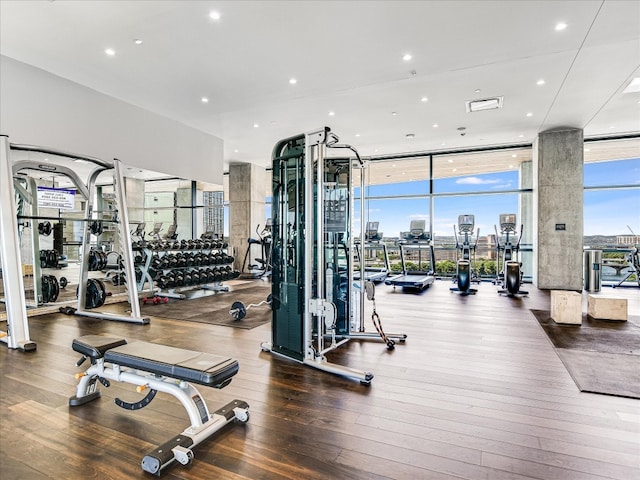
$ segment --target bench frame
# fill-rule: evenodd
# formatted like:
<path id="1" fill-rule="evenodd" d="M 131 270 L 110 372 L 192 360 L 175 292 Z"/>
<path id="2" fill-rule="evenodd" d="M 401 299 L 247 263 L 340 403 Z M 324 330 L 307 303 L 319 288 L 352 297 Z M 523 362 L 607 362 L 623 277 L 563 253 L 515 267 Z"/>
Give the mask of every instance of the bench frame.
<path id="1" fill-rule="evenodd" d="M 196 388 L 189 382 L 152 372 L 138 370 L 113 363 L 105 362 L 104 353 L 109 350 L 127 344 L 126 339 L 110 338 L 113 342 L 96 349 L 89 355 L 82 351 L 84 357 L 78 362 L 78 366 L 89 358 L 92 365 L 84 372 L 75 375 L 79 382 L 76 388 L 76 395 L 69 399 L 69 406 L 80 406 L 101 397 L 98 381 L 108 388 L 110 381 L 129 383 L 137 386 L 136 390 L 140 393 L 148 391 L 147 396 L 139 402 L 133 403 L 124 402 L 116 398 L 116 404 L 128 410 L 137 410 L 149 404 L 157 391 L 167 393 L 178 399 L 188 413 L 191 425 L 180 434 L 145 455 L 141 464 L 143 470 L 159 476 L 164 469 L 176 460 L 183 465 L 191 464 L 194 456 L 191 449 L 211 436 L 232 421 L 246 423 L 249 418 L 249 405 L 241 400 L 234 400 L 211 414 L 204 399 Z M 223 388 L 231 381 L 231 377 L 214 387 Z"/>

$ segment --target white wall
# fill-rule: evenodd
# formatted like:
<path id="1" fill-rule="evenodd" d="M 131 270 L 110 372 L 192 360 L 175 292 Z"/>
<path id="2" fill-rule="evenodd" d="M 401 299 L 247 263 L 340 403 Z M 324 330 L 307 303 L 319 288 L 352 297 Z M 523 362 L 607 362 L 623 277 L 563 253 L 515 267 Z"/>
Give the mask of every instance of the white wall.
<path id="1" fill-rule="evenodd" d="M 10 143 L 37 145 L 105 159 L 117 158 L 127 165 L 186 178 L 222 185 L 223 169 L 223 141 L 219 138 L 194 129 L 172 120 L 106 95 L 45 71 L 0 55 L 0 133 L 9 136 Z"/>

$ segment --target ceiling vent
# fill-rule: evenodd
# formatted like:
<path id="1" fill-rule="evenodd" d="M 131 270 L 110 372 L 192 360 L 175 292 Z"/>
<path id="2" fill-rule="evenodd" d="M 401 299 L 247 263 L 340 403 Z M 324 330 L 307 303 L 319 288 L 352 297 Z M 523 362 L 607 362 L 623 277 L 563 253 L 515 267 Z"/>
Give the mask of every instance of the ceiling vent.
<path id="1" fill-rule="evenodd" d="M 467 113 L 475 112 L 479 111 L 495 109 L 501 109 L 503 104 L 503 96 L 498 96 L 500 97 L 495 97 L 476 100 L 466 101 L 466 109 Z"/>

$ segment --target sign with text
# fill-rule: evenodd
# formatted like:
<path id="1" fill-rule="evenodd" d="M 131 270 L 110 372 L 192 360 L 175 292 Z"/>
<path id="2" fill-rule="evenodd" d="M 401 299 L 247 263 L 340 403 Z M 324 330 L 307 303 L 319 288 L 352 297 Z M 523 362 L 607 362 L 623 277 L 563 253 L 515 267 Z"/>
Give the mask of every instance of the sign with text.
<path id="1" fill-rule="evenodd" d="M 75 191 L 76 190 L 37 186 L 37 196 L 39 208 L 53 208 L 70 210 L 75 208 Z"/>

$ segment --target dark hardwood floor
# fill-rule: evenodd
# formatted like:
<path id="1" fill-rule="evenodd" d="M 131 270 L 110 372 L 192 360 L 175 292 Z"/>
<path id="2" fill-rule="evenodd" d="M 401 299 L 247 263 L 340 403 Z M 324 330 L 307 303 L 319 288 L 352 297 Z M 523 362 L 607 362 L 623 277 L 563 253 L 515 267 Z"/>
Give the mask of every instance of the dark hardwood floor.
<path id="1" fill-rule="evenodd" d="M 382 285 L 377 288 L 377 310 L 386 331 L 407 333 L 407 341 L 389 352 L 381 342 L 353 341 L 328 356 L 331 361 L 371 371 L 376 375 L 369 387 L 262 352 L 259 343 L 270 340 L 270 324 L 247 330 L 154 317 L 146 326 L 51 314 L 29 318 L 31 335 L 39 347 L 32 354 L 0 348 L 0 479 L 122 479 L 151 478 L 140 469 L 140 461 L 147 451 L 181 432 L 189 423 L 183 407 L 171 397 L 160 392 L 148 407 L 131 413 L 115 406 L 113 398 L 140 399 L 132 385 L 113 382 L 110 388 L 101 387 L 103 398 L 80 407 L 68 408 L 68 398 L 75 393 L 78 354 L 70 349 L 73 338 L 86 334 L 110 334 L 236 357 L 241 369 L 226 389 L 199 388 L 212 411 L 236 398 L 249 402 L 251 415 L 248 424 L 233 424 L 196 448 L 192 468 L 170 467 L 162 476 L 167 479 L 461 479 L 627 480 L 640 478 L 640 400 L 580 393 L 529 308 L 549 309 L 549 295 L 529 285 L 530 297 L 519 299 L 499 297 L 493 284 L 481 284 L 476 296 L 462 297 L 449 292 L 450 282 L 438 281 L 422 294 L 408 294 Z M 235 300 L 247 301 L 249 289 L 216 295 L 216 299 L 229 305 Z M 640 303 L 637 289 L 623 289 L 634 306 Z M 269 287 L 259 281 L 249 287 L 262 295 Z M 124 309 L 123 304 L 103 308 Z M 211 314 L 226 314 L 223 308 Z"/>

